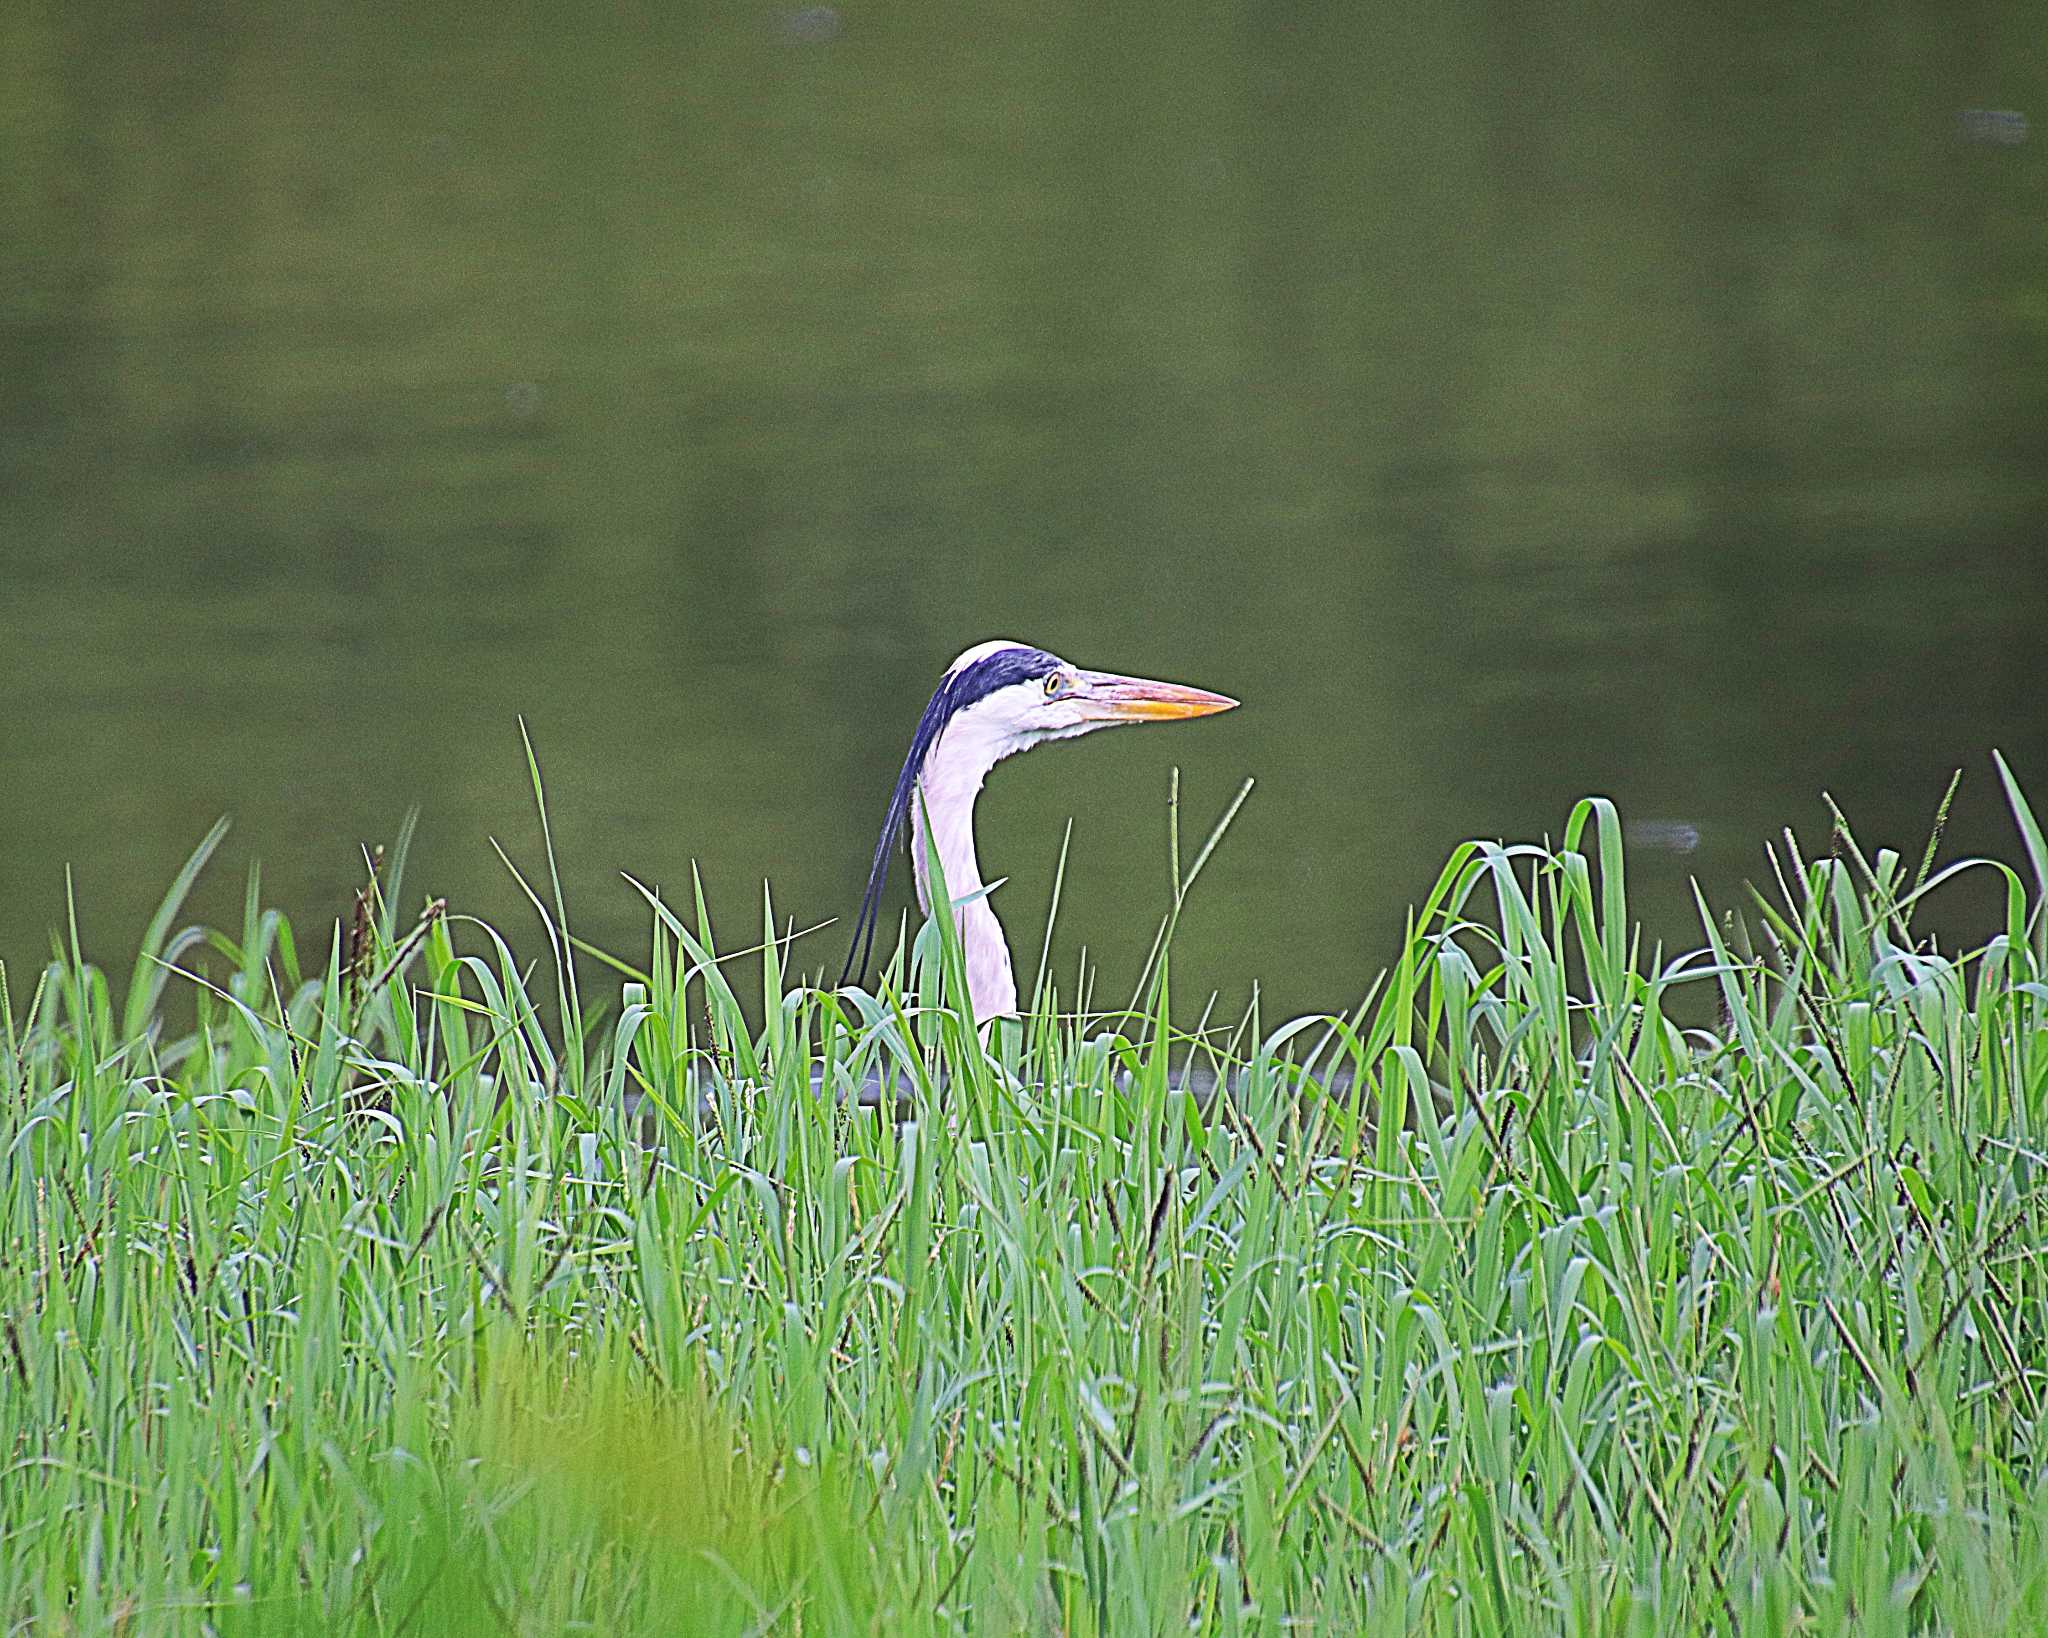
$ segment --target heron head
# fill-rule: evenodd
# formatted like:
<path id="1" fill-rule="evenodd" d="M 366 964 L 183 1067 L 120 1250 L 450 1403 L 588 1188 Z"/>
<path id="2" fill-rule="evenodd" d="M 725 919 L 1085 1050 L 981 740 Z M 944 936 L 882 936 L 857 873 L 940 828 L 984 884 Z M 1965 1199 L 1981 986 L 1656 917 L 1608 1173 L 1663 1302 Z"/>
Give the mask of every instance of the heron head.
<path id="1" fill-rule="evenodd" d="M 1067 738 L 1111 726 L 1203 716 L 1230 709 L 1239 702 L 1227 696 L 1188 686 L 1078 667 L 1046 651 L 1013 641 L 998 640 L 971 647 L 950 665 L 920 727 L 932 733 L 921 749 L 927 755 L 943 733 L 978 742 L 991 762 L 1045 740 Z"/>
<path id="2" fill-rule="evenodd" d="M 918 782 L 938 758 L 966 778 L 968 799 L 995 762 L 1045 741 L 1073 737 L 1110 726 L 1196 717 L 1232 709 L 1238 702 L 1230 697 L 1182 685 L 1080 668 L 1044 650 L 1004 639 L 969 647 L 946 670 L 917 727 L 886 813 L 842 982 L 858 966 L 863 974 L 892 853 L 910 816 Z"/>

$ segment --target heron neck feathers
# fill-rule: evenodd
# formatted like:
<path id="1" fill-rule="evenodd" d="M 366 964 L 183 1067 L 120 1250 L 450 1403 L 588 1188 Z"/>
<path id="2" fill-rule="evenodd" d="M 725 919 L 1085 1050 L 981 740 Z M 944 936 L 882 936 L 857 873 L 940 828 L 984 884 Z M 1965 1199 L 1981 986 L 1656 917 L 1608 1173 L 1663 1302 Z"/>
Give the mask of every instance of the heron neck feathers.
<path id="1" fill-rule="evenodd" d="M 925 914 L 932 914 L 933 896 L 926 863 L 925 822 L 927 813 L 965 957 L 970 990 L 977 1022 L 1017 1011 L 1013 970 L 1003 929 L 985 893 L 975 848 L 973 806 L 994 763 L 1023 747 L 1003 732 L 974 723 L 970 713 L 948 726 L 927 758 L 918 782 L 922 801 L 912 807 L 912 854 L 918 900 Z"/>

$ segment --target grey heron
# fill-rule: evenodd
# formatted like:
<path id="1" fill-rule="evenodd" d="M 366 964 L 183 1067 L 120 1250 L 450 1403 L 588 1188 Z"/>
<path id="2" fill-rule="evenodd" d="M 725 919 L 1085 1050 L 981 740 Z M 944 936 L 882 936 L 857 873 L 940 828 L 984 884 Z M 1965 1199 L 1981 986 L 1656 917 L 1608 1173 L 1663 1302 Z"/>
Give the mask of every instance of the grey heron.
<path id="1" fill-rule="evenodd" d="M 972 646 L 950 664 L 922 715 L 888 804 L 841 981 L 844 985 L 857 969 L 864 983 L 893 854 L 908 821 L 917 896 L 925 915 L 933 913 L 924 834 L 927 814 L 962 947 L 976 1024 L 1017 1012 L 1017 997 L 1010 952 L 981 875 L 974 842 L 974 805 L 989 772 L 1002 759 L 1047 741 L 1070 738 L 1109 726 L 1203 716 L 1233 708 L 1237 700 L 1193 687 L 1079 668 L 1044 650 L 1006 639 Z"/>

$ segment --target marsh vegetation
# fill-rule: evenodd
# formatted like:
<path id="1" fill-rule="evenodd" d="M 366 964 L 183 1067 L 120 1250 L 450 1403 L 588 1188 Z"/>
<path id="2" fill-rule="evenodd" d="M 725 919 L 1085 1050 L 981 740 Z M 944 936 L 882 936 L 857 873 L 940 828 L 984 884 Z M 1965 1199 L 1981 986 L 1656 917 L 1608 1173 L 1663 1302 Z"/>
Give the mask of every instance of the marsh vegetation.
<path id="1" fill-rule="evenodd" d="M 1860 848 L 1844 829 L 1807 857 L 1787 837 L 1765 893 L 1701 913 L 1701 948 L 1675 956 L 1637 938 L 1614 809 L 1582 802 L 1551 846 L 1464 845 L 1449 858 L 1372 993 L 1350 1016 L 1177 1033 L 1169 1024 L 1170 940 L 1132 1012 L 1080 1019 L 1047 974 L 1033 1015 L 980 1043 L 958 1008 L 957 955 L 928 927 L 870 992 L 806 988 L 770 908 L 762 936 L 727 939 L 692 902 L 650 900 L 650 947 L 601 989 L 577 980 L 547 863 L 528 873 L 546 950 L 406 893 L 399 845 L 353 923 L 304 939 L 250 887 L 240 927 L 174 931 L 203 848 L 169 895 L 122 992 L 74 948 L 13 984 L 0 1051 L 0 1402 L 5 1408 L 0 1615 L 31 1632 L 1673 1632 L 2037 1632 L 2048 1618 L 2041 1449 L 2048 1338 L 2041 1133 L 2048 1116 L 2048 844 L 2009 777 L 2019 866 Z M 1961 955 L 1915 937 L 1914 915 L 1960 871 L 1988 873 L 2007 909 L 1996 933 Z M 1236 1069 L 1236 1095 L 1206 1105 L 1176 1090 L 1190 1061 Z M 907 1085 L 911 1118 L 897 1122 L 843 1094 L 879 1074 Z"/>

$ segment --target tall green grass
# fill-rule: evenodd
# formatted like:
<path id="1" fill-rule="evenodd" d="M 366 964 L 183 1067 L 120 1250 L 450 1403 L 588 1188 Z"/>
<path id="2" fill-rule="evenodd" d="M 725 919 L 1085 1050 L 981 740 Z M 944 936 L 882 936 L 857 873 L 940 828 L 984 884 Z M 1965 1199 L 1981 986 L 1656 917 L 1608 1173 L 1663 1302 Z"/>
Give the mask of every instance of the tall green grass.
<path id="1" fill-rule="evenodd" d="M 2025 863 L 1932 867 L 1837 836 L 1817 858 L 1778 848 L 1769 893 L 1726 914 L 1701 904 L 1702 948 L 1674 960 L 1647 949 L 1629 916 L 1620 823 L 1606 802 L 1580 803 L 1554 847 L 1466 844 L 1451 857 L 1358 1013 L 1181 1040 L 1168 1029 L 1167 950 L 1131 1015 L 1080 1025 L 1043 986 L 1033 1015 L 981 1042 L 956 1008 L 958 953 L 927 927 L 871 993 L 808 989 L 766 903 L 761 937 L 720 943 L 700 902 L 650 903 L 651 947 L 604 999 L 575 985 L 560 897 L 536 878 L 547 959 L 532 965 L 494 928 L 401 898 L 402 839 L 352 924 L 316 952 L 251 890 L 239 930 L 173 932 L 210 836 L 154 921 L 125 994 L 71 946 L 0 1005 L 0 1619 L 33 1633 L 1965 1633 L 2048 1631 L 2043 1127 L 2048 1121 L 2048 846 L 2003 766 Z M 2005 927 L 1969 954 L 1941 954 L 1912 932 L 1916 908 L 1959 868 L 2003 880 Z M 1190 1062 L 1236 1078 L 1213 1100 L 1182 1091 Z M 197 1001 L 190 1033 L 165 1027 L 173 985 Z"/>

